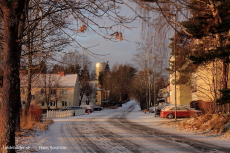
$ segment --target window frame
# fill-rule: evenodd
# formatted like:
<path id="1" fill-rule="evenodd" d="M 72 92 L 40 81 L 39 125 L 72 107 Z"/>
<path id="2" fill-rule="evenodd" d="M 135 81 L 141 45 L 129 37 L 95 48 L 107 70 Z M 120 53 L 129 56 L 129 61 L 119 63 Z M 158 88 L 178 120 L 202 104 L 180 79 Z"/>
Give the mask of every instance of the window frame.
<path id="1" fill-rule="evenodd" d="M 56 105 L 55 101 L 50 101 L 49 105 L 52 106 L 56 106 Z"/>
<path id="2" fill-rule="evenodd" d="M 68 106 L 68 102 L 66 101 L 62 101 L 62 106 Z"/>
<path id="3" fill-rule="evenodd" d="M 56 93 L 56 89 L 50 89 L 50 94 L 52 95 L 56 95 L 57 91 Z"/>
<path id="4" fill-rule="evenodd" d="M 61 95 L 67 95 L 67 89 L 61 89 Z"/>

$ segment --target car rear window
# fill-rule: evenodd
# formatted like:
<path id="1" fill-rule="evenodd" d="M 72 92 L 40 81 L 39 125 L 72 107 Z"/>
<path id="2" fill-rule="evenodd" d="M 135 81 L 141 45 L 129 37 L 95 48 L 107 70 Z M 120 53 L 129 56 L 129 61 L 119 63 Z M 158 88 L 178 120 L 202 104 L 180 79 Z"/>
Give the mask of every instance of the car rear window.
<path id="1" fill-rule="evenodd" d="M 170 106 L 166 106 L 161 110 L 168 110 L 166 109 L 170 108 Z"/>
<path id="2" fill-rule="evenodd" d="M 184 107 L 178 107 L 178 110 L 188 110 Z"/>
<path id="3" fill-rule="evenodd" d="M 177 107 L 177 110 L 188 110 L 184 107 Z M 169 110 L 175 110 L 175 107 L 173 107 Z"/>

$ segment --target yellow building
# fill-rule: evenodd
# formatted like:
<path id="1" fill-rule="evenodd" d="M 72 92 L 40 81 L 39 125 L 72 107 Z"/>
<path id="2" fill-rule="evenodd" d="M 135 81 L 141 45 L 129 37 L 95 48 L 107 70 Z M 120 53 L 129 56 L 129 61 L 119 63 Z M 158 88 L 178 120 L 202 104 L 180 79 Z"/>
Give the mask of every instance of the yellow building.
<path id="1" fill-rule="evenodd" d="M 192 86 L 188 84 L 186 84 L 176 83 L 176 89 L 175 87 L 174 74 L 173 74 L 171 75 L 170 76 L 170 96 L 169 101 L 171 104 L 175 104 L 175 100 L 177 105 L 189 105 L 192 100 Z M 175 98 L 176 95 L 176 100 Z M 178 75 L 178 72 L 177 73 Z"/>
<path id="2" fill-rule="evenodd" d="M 193 100 L 212 101 L 216 101 L 216 99 L 220 98 L 220 94 L 219 89 L 222 89 L 221 77 L 222 73 L 222 67 L 220 62 L 210 62 L 206 64 L 204 64 L 199 66 L 195 73 L 193 74 L 192 79 L 194 91 L 193 94 Z"/>
<path id="3" fill-rule="evenodd" d="M 170 76 L 170 81 L 169 79 L 170 87 L 170 96 L 169 101 L 171 104 L 184 105 L 190 105 L 190 103 L 192 100 L 192 85 L 188 82 L 182 82 L 178 81 L 182 76 L 177 70 L 176 72 L 176 78 L 175 76 L 175 72 L 171 73 Z M 173 56 L 169 60 L 173 62 L 175 60 Z M 187 65 L 184 65 L 181 69 L 187 68 L 186 67 Z"/>
<path id="4" fill-rule="evenodd" d="M 35 75 L 32 77 L 32 81 L 31 102 L 31 106 L 35 106 L 40 108 L 43 109 L 47 109 L 48 107 L 51 109 L 57 109 L 64 108 L 70 106 L 79 106 L 79 79 L 77 74 L 64 74 L 64 72 L 59 73 L 61 74 L 41 74 Z M 27 88 L 27 75 L 23 75 L 22 77 L 21 75 L 21 97 L 22 107 L 24 107 L 27 100 L 26 98 Z"/>
<path id="5" fill-rule="evenodd" d="M 189 81 L 181 83 L 177 81 L 176 84 L 176 90 L 175 87 L 175 73 L 170 74 L 170 102 L 175 105 L 175 94 L 176 96 L 176 101 L 178 105 L 189 105 L 191 101 L 199 101 L 197 100 L 206 101 L 216 101 L 216 99 L 220 98 L 220 94 L 219 89 L 222 89 L 221 77 L 222 75 L 222 63 L 218 61 L 215 61 L 200 65 L 199 65 L 195 71 L 192 74 Z M 176 80 L 178 80 L 181 76 L 181 75 L 177 70 L 176 75 Z M 182 69 L 187 67 L 186 63 L 182 68 Z M 172 62 L 175 59 L 171 58 Z"/>

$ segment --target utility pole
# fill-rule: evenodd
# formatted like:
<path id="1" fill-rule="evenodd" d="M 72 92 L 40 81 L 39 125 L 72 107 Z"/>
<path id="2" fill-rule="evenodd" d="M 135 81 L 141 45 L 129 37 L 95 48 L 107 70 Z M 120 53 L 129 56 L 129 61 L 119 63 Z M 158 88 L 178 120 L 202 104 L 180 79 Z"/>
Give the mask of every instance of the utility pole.
<path id="1" fill-rule="evenodd" d="M 175 89 L 174 88 L 175 94 L 175 121 L 177 121 L 177 99 L 176 95 L 177 97 L 176 90 L 176 34 L 177 30 L 176 32 L 177 26 L 175 22 L 175 28 L 174 32 L 175 30 L 174 35 L 174 81 L 175 79 L 174 83 L 175 81 L 174 85 Z M 175 16 L 175 21 L 177 21 L 177 14 L 176 16 L 177 12 L 176 11 Z"/>
<path id="2" fill-rule="evenodd" d="M 149 57 L 148 60 L 149 58 L 148 65 L 148 96 L 149 94 L 148 103 L 148 107 L 150 105 L 151 101 L 151 89 L 150 85 L 151 87 L 150 80 L 150 55 Z"/>
<path id="3" fill-rule="evenodd" d="M 150 83 L 150 57 L 151 59 L 150 55 L 150 51 L 148 51 L 147 62 L 147 68 L 146 68 L 148 80 L 147 85 L 148 92 L 146 89 L 146 108 L 148 111 L 150 103 L 151 102 L 151 98 Z"/>
<path id="4" fill-rule="evenodd" d="M 156 93 L 156 56 L 153 57 L 154 61 L 154 68 L 153 75 L 154 83 L 153 81 L 154 85 L 154 117 L 156 117 L 156 100 L 157 102 Z"/>

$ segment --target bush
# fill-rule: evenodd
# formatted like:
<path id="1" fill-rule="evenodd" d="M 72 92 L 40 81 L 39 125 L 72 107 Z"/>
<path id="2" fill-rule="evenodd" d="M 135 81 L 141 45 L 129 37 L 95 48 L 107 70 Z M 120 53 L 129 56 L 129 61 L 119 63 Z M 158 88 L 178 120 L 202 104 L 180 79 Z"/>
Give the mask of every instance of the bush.
<path id="1" fill-rule="evenodd" d="M 186 119 L 185 119 L 180 123 L 178 125 L 179 128 L 182 129 L 190 129 L 195 130 L 199 132 L 210 132 L 213 134 L 218 134 L 228 132 L 230 128 L 230 117 L 226 114 L 208 114 L 210 115 L 206 114 L 198 117 L 194 117 Z"/>
<path id="2" fill-rule="evenodd" d="M 24 112 L 22 112 L 20 125 L 22 129 L 32 130 L 36 124 L 37 123 L 41 121 L 42 117 L 42 111 L 43 110 L 39 109 L 30 108 L 28 111 L 28 115 L 26 116 L 25 117 Z"/>
<path id="3" fill-rule="evenodd" d="M 29 109 L 29 115 L 31 118 L 33 120 L 37 122 L 39 122 L 42 118 L 42 110 L 40 109 Z"/>

